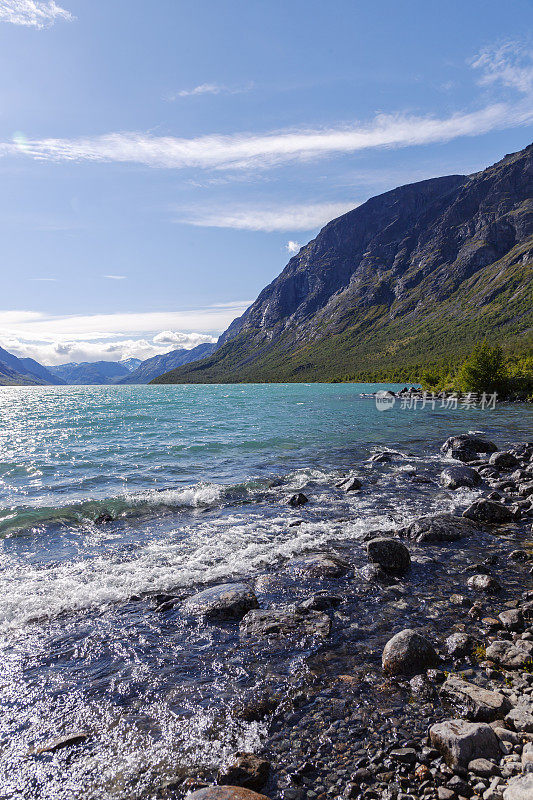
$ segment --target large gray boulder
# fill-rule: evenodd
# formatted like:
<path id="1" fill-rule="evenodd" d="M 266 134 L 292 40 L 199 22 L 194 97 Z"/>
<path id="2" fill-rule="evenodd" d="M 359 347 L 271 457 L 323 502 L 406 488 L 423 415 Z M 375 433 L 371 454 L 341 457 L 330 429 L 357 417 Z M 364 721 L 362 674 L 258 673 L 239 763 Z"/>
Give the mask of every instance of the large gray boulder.
<path id="1" fill-rule="evenodd" d="M 443 704 L 451 705 L 457 712 L 471 721 L 488 722 L 503 718 L 511 708 L 511 702 L 502 694 L 479 687 L 456 676 L 449 676 L 439 691 L 439 695 Z"/>
<path id="2" fill-rule="evenodd" d="M 475 534 L 479 530 L 475 523 L 463 517 L 451 514 L 444 513 L 435 515 L 422 517 L 403 528 L 397 531 L 398 535 L 423 543 L 446 542 L 450 542 L 455 541 L 467 536 Z"/>
<path id="3" fill-rule="evenodd" d="M 485 723 L 474 723 L 459 719 L 454 719 L 435 724 L 429 729 L 429 735 L 432 746 L 441 753 L 450 768 L 460 767 L 466 768 L 471 761 L 480 758 L 499 760 L 503 755 L 499 741 L 491 726 Z"/>
<path id="4" fill-rule="evenodd" d="M 486 659 L 493 661 L 499 665 L 511 669 L 522 669 L 533 664 L 533 641 L 519 640 L 515 642 L 510 642 L 506 640 L 496 640 L 490 646 L 486 648 Z"/>
<path id="5" fill-rule="evenodd" d="M 334 554 L 326 553 L 318 553 L 291 559 L 286 565 L 286 569 L 293 573 L 322 578 L 334 578 L 342 576 L 348 572 L 350 568 L 350 564 Z"/>
<path id="6" fill-rule="evenodd" d="M 288 639 L 300 639 L 308 637 L 326 638 L 329 634 L 331 629 L 331 620 L 326 614 L 316 611 L 276 609 L 269 610 L 253 610 L 247 613 L 240 623 L 240 637 L 245 638 L 261 638 L 268 637 Z"/>
<path id="7" fill-rule="evenodd" d="M 391 638 L 387 643 L 382 654 L 382 667 L 385 673 L 392 675 L 401 674 L 407 675 L 421 672 L 428 668 L 436 666 L 440 661 L 431 642 L 425 637 L 410 629 L 404 629 Z"/>
<path id="8" fill-rule="evenodd" d="M 411 563 L 411 557 L 408 548 L 398 539 L 387 537 L 378 537 L 369 541 L 366 546 L 368 558 L 373 563 L 377 564 L 386 571 L 398 574 L 403 574 L 409 570 Z"/>
<path id="9" fill-rule="evenodd" d="M 503 794 L 503 800 L 531 800 L 533 797 L 533 773 L 530 772 L 522 776 L 514 778 L 510 781 Z"/>
<path id="10" fill-rule="evenodd" d="M 245 584 L 236 583 L 234 584 L 224 584 L 209 588 L 186 599 L 181 607 L 181 612 L 186 615 L 201 616 L 209 620 L 240 619 L 251 609 L 257 608 L 259 604 L 253 590 Z"/>
<path id="11" fill-rule="evenodd" d="M 477 486 L 482 482 L 482 478 L 474 468 L 466 466 L 451 466 L 444 469 L 440 474 L 439 481 L 442 486 L 453 490 L 463 487 L 472 488 Z"/>
<path id="12" fill-rule="evenodd" d="M 514 520 L 514 516 L 511 510 L 503 504 L 496 501 L 483 498 L 480 498 L 470 505 L 463 513 L 463 517 L 479 523 L 494 524 L 502 524 L 510 522 Z"/>
<path id="13" fill-rule="evenodd" d="M 530 697 L 524 695 L 513 709 L 506 715 L 505 720 L 515 731 L 523 733 L 533 733 L 533 702 Z"/>
<path id="14" fill-rule="evenodd" d="M 447 457 L 456 459 L 465 462 L 476 460 L 479 454 L 485 454 L 492 453 L 498 450 L 497 446 L 494 443 L 479 436 L 471 434 L 465 434 L 448 438 L 441 448 L 441 452 Z"/>

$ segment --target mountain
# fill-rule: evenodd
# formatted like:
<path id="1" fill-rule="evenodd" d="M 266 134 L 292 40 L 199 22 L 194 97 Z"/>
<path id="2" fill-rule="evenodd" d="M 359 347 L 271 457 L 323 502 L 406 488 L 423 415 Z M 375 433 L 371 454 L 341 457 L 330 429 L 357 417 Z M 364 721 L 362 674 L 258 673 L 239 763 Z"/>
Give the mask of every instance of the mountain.
<path id="1" fill-rule="evenodd" d="M 141 359 L 130 357 L 132 358 L 123 359 L 117 362 L 124 366 L 128 369 L 128 371 L 132 372 L 139 367 L 142 362 Z"/>
<path id="2" fill-rule="evenodd" d="M 36 361 L 30 358 L 25 358 L 21 359 L 17 357 L 0 347 L 0 385 L 61 385 L 65 382 L 52 373 L 42 365 Z"/>
<path id="3" fill-rule="evenodd" d="M 162 355 L 150 358 L 142 362 L 138 368 L 125 378 L 119 380 L 120 384 L 144 384 L 161 375 L 180 366 L 193 362 L 206 357 L 214 351 L 216 344 L 205 343 L 197 346 L 191 349 L 178 349 Z"/>
<path id="4" fill-rule="evenodd" d="M 100 385 L 113 384 L 125 376 L 129 375 L 129 368 L 120 362 L 98 361 L 96 362 L 68 363 L 56 366 L 51 366 L 47 368 L 69 385 Z"/>
<path id="5" fill-rule="evenodd" d="M 533 144 L 472 176 L 452 175 L 403 186 L 378 196 L 326 225 L 290 262 L 241 317 L 235 320 L 220 338 L 215 352 L 210 357 L 160 376 L 154 383 L 192 383 L 332 380 L 348 374 L 374 378 L 404 372 L 463 356 L 478 339 L 486 338 L 516 352 L 531 349 L 533 313 Z"/>

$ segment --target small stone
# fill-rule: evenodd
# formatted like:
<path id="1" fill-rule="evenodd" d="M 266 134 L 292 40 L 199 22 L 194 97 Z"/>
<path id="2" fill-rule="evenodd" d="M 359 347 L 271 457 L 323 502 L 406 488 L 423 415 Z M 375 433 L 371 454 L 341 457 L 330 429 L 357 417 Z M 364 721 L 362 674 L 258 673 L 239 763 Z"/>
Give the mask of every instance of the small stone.
<path id="1" fill-rule="evenodd" d="M 470 588 L 476 591 L 482 591 L 488 593 L 494 593 L 500 591 L 501 587 L 497 580 L 490 575 L 482 574 L 477 574 L 470 577 L 467 582 Z"/>
<path id="2" fill-rule="evenodd" d="M 207 589 L 186 599 L 181 607 L 181 612 L 186 615 L 201 616 L 209 620 L 222 619 L 240 619 L 250 610 L 259 606 L 256 596 L 252 589 L 245 584 L 237 583 L 235 584 L 224 584 Z"/>
<path id="3" fill-rule="evenodd" d="M 302 612 L 279 609 L 272 609 L 268 610 L 253 610 L 248 612 L 240 623 L 240 637 L 245 638 L 257 638 L 268 637 L 289 639 L 296 638 L 302 638 L 310 636 L 323 638 L 329 635 L 331 628 L 331 619 L 325 614 L 318 611 Z"/>
<path id="4" fill-rule="evenodd" d="M 454 800 L 456 796 L 455 792 L 452 790 L 443 786 L 439 786 L 437 790 L 437 794 L 438 800 Z"/>
<path id="5" fill-rule="evenodd" d="M 509 470 L 513 469 L 519 465 L 519 461 L 512 453 L 504 451 L 492 453 L 489 459 L 489 464 L 500 470 Z"/>
<path id="6" fill-rule="evenodd" d="M 498 773 L 498 769 L 495 764 L 487 759 L 479 758 L 471 761 L 468 765 L 468 770 L 483 778 L 488 778 Z"/>
<path id="7" fill-rule="evenodd" d="M 237 753 L 233 759 L 226 765 L 220 769 L 217 775 L 217 783 L 225 785 L 240 786 L 257 791 L 261 790 L 267 782 L 270 770 L 270 764 L 268 761 L 250 753 Z"/>
<path id="8" fill-rule="evenodd" d="M 467 655 L 472 652 L 473 646 L 473 639 L 467 634 L 458 632 L 448 637 L 445 642 L 446 648 L 449 654 L 456 657 L 461 657 Z"/>
<path id="9" fill-rule="evenodd" d="M 487 722 L 504 717 L 511 707 L 510 701 L 502 694 L 481 688 L 456 676 L 449 676 L 438 693 L 443 702 L 451 705 L 460 713 L 472 721 Z"/>
<path id="10" fill-rule="evenodd" d="M 463 516 L 476 522 L 492 524 L 501 524 L 513 521 L 513 513 L 504 505 L 498 502 L 482 498 L 477 500 L 463 512 Z"/>
<path id="11" fill-rule="evenodd" d="M 463 487 L 471 488 L 479 485 L 482 480 L 480 475 L 474 468 L 466 466 L 451 466 L 443 470 L 440 475 L 439 481 L 442 486 L 453 490 Z"/>
<path id="12" fill-rule="evenodd" d="M 211 786 L 198 790 L 187 796 L 187 800 L 270 800 L 263 795 L 243 787 L 239 787 L 222 785 L 223 786 Z"/>
<path id="13" fill-rule="evenodd" d="M 509 712 L 504 720 L 518 732 L 529 733 L 533 733 L 533 703 L 530 698 L 524 696 L 513 709 Z"/>
<path id="14" fill-rule="evenodd" d="M 416 751 L 412 748 L 406 747 L 391 750 L 389 756 L 395 761 L 405 764 L 414 764 L 416 761 Z"/>
<path id="15" fill-rule="evenodd" d="M 510 609 L 499 613 L 498 618 L 506 629 L 513 631 L 523 631 L 524 623 L 522 612 L 518 609 Z"/>
<path id="16" fill-rule="evenodd" d="M 519 640 L 515 642 L 511 642 L 504 640 L 495 640 L 486 650 L 486 658 L 499 664 L 504 667 L 520 669 L 530 665 L 533 661 L 533 643 L 526 640 Z"/>

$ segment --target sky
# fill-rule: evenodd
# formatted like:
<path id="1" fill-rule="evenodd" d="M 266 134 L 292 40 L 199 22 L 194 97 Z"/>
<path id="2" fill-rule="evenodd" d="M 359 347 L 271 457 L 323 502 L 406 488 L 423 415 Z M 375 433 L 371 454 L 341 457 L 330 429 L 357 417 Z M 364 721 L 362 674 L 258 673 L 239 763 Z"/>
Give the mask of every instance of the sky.
<path id="1" fill-rule="evenodd" d="M 438 175 L 473 173 L 530 143 L 533 112 L 533 6 L 531 0 L 448 0 L 444 3 L 425 0 L 187 0 L 0 0 L 0 345 L 20 356 L 30 356 L 46 364 L 150 356 L 216 339 L 326 222 L 385 190 Z"/>

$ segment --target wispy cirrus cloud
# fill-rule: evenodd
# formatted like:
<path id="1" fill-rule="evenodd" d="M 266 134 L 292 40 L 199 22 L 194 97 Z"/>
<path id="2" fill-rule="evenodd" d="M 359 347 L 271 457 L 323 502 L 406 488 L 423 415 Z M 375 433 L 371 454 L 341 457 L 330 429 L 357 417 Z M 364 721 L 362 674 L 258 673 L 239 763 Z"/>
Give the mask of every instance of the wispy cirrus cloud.
<path id="1" fill-rule="evenodd" d="M 52 0 L 49 2 L 43 2 L 39 0 L 0 0 L 0 22 L 5 22 L 17 25 L 33 27 L 39 29 L 43 29 L 52 25 L 59 20 L 73 21 L 74 17 L 70 12 L 59 6 Z"/>
<path id="2" fill-rule="evenodd" d="M 473 68 L 479 70 L 481 74 L 479 81 L 479 85 L 501 84 L 515 89 L 522 93 L 529 95 L 533 94 L 533 49 L 518 41 L 509 41 L 499 45 L 485 48 L 470 62 Z"/>
<path id="3" fill-rule="evenodd" d="M 127 276 L 123 275 L 110 274 L 107 274 L 103 275 L 103 278 L 116 281 L 125 280 Z"/>
<path id="4" fill-rule="evenodd" d="M 260 134 L 208 135 L 190 139 L 131 132 L 117 132 L 94 137 L 71 139 L 54 138 L 36 139 L 18 137 L 16 141 L 0 143 L 0 156 L 19 154 L 41 161 L 72 162 L 109 162 L 139 164 L 151 167 L 177 169 L 192 168 L 223 170 L 262 169 L 295 162 L 306 162 L 336 155 L 348 154 L 371 148 L 397 148 L 449 141 L 458 137 L 475 136 L 494 130 L 520 126 L 533 122 L 533 104 L 528 98 L 518 103 L 494 103 L 476 111 L 455 113 L 447 117 L 421 116 L 402 114 L 380 114 L 370 123 L 337 126 L 324 129 L 284 130 Z"/>
<path id="5" fill-rule="evenodd" d="M 168 95 L 165 99 L 172 101 L 181 98 L 191 97 L 205 95 L 216 95 L 227 94 L 231 95 L 240 94 L 250 91 L 253 87 L 253 82 L 245 85 L 232 87 L 220 84 L 212 83 L 203 83 L 190 89 L 183 89 L 173 94 Z"/>
<path id="6" fill-rule="evenodd" d="M 199 227 L 213 227 L 266 232 L 283 231 L 311 230 L 322 226 L 334 218 L 339 216 L 356 207 L 358 203 L 352 200 L 349 201 L 285 205 L 281 204 L 258 207 L 252 207 L 248 205 L 210 209 L 188 210 L 182 217 L 178 216 L 175 221 Z"/>

